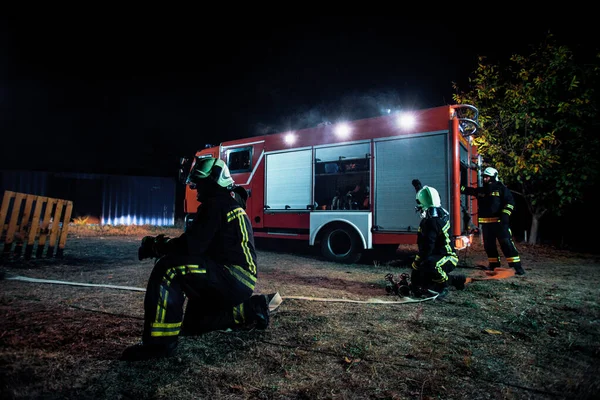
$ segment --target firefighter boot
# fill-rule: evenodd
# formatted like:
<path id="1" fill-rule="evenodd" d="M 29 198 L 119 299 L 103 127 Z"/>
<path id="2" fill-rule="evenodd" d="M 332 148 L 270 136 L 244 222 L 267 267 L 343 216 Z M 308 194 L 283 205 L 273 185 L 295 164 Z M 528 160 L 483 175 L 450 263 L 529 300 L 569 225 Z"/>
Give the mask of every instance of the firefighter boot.
<path id="1" fill-rule="evenodd" d="M 457 291 L 458 290 L 464 290 L 466 281 L 466 276 L 461 274 L 456 274 L 458 275 L 450 275 L 449 278 L 450 285 L 455 287 Z"/>
<path id="2" fill-rule="evenodd" d="M 515 274 L 520 276 L 525 275 L 525 271 L 521 265 L 520 262 L 519 263 L 515 263 L 511 266 L 515 269 Z"/>
<path id="3" fill-rule="evenodd" d="M 443 300 L 447 297 L 449 293 L 449 289 L 448 287 L 444 287 L 444 288 L 440 290 L 438 295 L 436 298 L 436 300 Z"/>
<path id="4" fill-rule="evenodd" d="M 272 293 L 274 294 L 262 295 L 255 295 L 251 297 L 250 302 L 249 314 L 247 318 L 248 323 L 253 324 L 255 329 L 264 330 L 268 327 L 270 320 L 270 314 L 274 312 L 282 301 L 279 293 Z"/>
<path id="5" fill-rule="evenodd" d="M 488 267 L 485 269 L 488 271 L 493 271 L 497 268 L 499 268 L 501 267 L 500 258 L 496 257 L 488 257 Z"/>
<path id="6" fill-rule="evenodd" d="M 446 282 L 438 284 L 434 286 L 433 290 L 438 293 L 436 300 L 441 300 L 445 299 L 448 295 L 449 294 L 449 290 L 448 281 L 446 281 Z"/>
<path id="7" fill-rule="evenodd" d="M 125 349 L 121 356 L 120 360 L 127 361 L 140 361 L 152 359 L 164 358 L 173 356 L 175 354 L 178 343 L 177 340 L 161 343 L 145 344 L 141 342 Z"/>

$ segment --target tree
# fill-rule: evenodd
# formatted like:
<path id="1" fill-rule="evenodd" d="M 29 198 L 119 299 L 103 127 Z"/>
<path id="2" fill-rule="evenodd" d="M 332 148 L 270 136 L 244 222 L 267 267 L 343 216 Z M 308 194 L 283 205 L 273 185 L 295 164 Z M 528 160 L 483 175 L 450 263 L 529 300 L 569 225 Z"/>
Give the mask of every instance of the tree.
<path id="1" fill-rule="evenodd" d="M 570 205 L 583 201 L 584 194 L 598 179 L 600 142 L 598 132 L 598 117 L 596 85 L 600 80 L 599 54 L 589 63 L 580 62 L 567 46 L 557 44 L 553 36 L 549 33 L 542 43 L 527 56 L 517 55 L 510 56 L 508 65 L 503 67 L 486 62 L 486 57 L 479 57 L 479 62 L 469 81 L 467 92 L 459 91 L 457 83 L 452 84 L 455 90 L 454 101 L 460 104 L 473 104 L 479 109 L 480 133 L 474 140 L 483 159 L 498 170 L 504 182 L 514 193 L 523 197 L 532 217 L 529 239 L 530 244 L 537 244 L 540 219 L 549 212 L 559 216 Z"/>

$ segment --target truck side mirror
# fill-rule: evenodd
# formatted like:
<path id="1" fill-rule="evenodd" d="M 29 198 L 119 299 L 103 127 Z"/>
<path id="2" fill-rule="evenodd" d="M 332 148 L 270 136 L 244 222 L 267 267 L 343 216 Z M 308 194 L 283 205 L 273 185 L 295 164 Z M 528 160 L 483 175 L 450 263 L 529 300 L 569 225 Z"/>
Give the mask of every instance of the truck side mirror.
<path id="1" fill-rule="evenodd" d="M 181 157 L 180 160 L 179 166 L 178 177 L 179 182 L 185 184 L 189 173 L 190 165 L 190 159 L 185 157 Z"/>

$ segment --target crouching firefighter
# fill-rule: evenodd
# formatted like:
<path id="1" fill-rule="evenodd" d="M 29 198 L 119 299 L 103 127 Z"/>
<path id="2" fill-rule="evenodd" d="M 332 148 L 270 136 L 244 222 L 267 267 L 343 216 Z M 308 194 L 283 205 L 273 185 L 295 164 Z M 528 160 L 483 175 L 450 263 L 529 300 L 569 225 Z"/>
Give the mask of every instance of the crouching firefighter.
<path id="1" fill-rule="evenodd" d="M 448 211 L 441 207 L 441 202 L 439 194 L 435 188 L 427 186 L 422 186 L 418 180 L 414 180 L 413 184 L 418 191 L 416 197 L 418 211 L 422 219 L 419 226 L 417 238 L 418 252 L 412 265 L 411 282 L 409 286 L 414 297 L 421 297 L 430 289 L 438 293 L 437 299 L 441 299 L 447 296 L 449 291 L 449 286 L 453 286 L 458 290 L 464 290 L 466 279 L 465 275 L 449 275 L 454 270 L 458 262 L 458 258 L 455 252 L 454 244 L 450 236 L 450 223 Z"/>
<path id="2" fill-rule="evenodd" d="M 144 304 L 144 328 L 141 342 L 126 349 L 121 356 L 122 360 L 132 361 L 166 357 L 174 355 L 179 335 L 194 335 L 216 330 L 232 328 L 266 329 L 269 323 L 269 301 L 277 295 L 253 295 L 257 277 L 257 260 L 251 223 L 244 209 L 247 196 L 240 196 L 240 191 L 234 189 L 234 182 L 226 165 L 222 160 L 214 158 L 196 158 L 187 181 L 197 192 L 197 198 L 200 204 L 193 222 L 180 237 L 169 238 L 162 235 L 144 238 L 138 253 L 139 259 L 158 258 L 147 283 Z M 184 312 L 184 303 L 187 297 L 187 305 Z"/>

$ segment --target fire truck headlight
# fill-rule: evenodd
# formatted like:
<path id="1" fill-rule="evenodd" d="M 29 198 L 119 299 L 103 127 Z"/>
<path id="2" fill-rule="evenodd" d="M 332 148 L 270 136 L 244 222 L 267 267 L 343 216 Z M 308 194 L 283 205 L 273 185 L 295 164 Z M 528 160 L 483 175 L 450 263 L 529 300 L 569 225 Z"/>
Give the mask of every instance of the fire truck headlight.
<path id="1" fill-rule="evenodd" d="M 296 139 L 296 137 L 293 133 L 289 133 L 285 135 L 284 139 L 286 144 L 290 145 L 294 143 Z"/>
<path id="2" fill-rule="evenodd" d="M 403 129 L 408 129 L 413 128 L 416 124 L 416 119 L 414 115 L 406 113 L 403 113 L 398 116 L 397 122 L 399 126 Z"/>
<path id="3" fill-rule="evenodd" d="M 342 138 L 346 137 L 350 134 L 351 130 L 350 126 L 348 124 L 344 123 L 340 123 L 334 128 L 334 132 L 337 136 Z"/>

